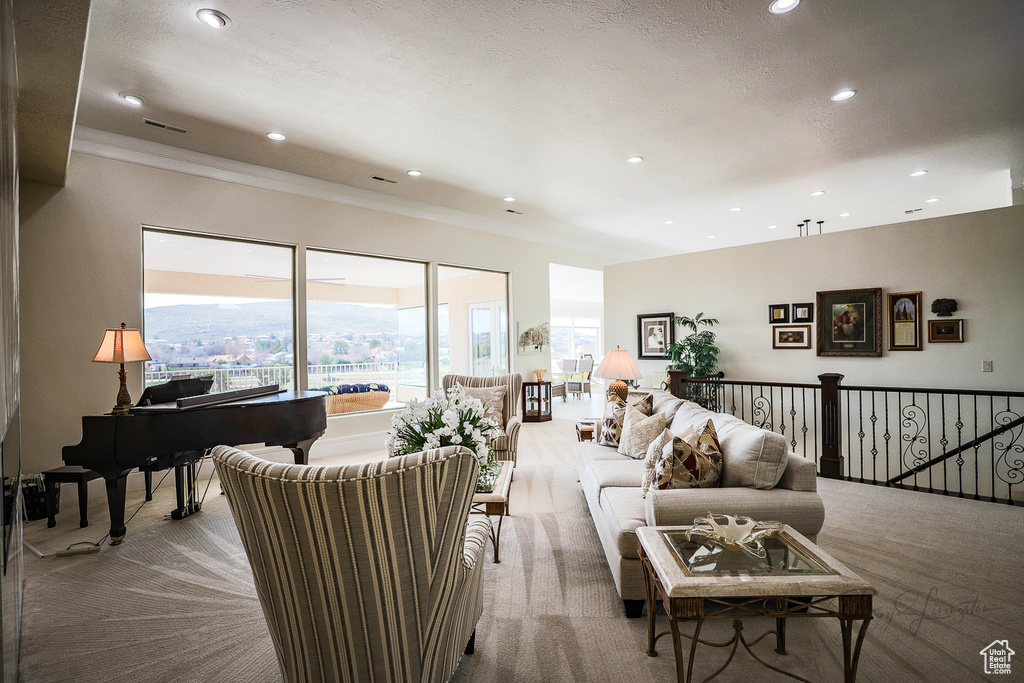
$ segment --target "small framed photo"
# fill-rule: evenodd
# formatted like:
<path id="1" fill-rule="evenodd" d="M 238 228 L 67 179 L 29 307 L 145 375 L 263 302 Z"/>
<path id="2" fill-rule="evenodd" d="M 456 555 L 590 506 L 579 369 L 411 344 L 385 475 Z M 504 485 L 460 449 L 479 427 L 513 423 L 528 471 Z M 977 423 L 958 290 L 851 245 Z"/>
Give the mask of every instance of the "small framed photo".
<path id="1" fill-rule="evenodd" d="M 670 358 L 670 346 L 674 341 L 674 332 L 673 313 L 660 313 L 656 314 L 644 314 L 638 315 L 638 359 L 653 359 L 664 360 Z"/>
<path id="2" fill-rule="evenodd" d="M 952 342 L 961 343 L 964 341 L 963 334 L 963 319 L 938 319 L 928 321 L 928 341 L 931 343 L 937 343 Z"/>
<path id="3" fill-rule="evenodd" d="M 922 350 L 920 312 L 921 292 L 905 292 L 903 293 L 888 293 L 887 298 L 889 343 L 888 347 L 890 351 L 906 350 Z"/>
<path id="4" fill-rule="evenodd" d="M 808 303 L 796 303 L 792 304 L 792 323 L 814 323 L 814 305 L 813 301 Z"/>
<path id="5" fill-rule="evenodd" d="M 773 340 L 773 349 L 811 349 L 811 325 L 780 325 L 772 328 Z"/>
<path id="6" fill-rule="evenodd" d="M 789 304 L 773 304 L 769 306 L 769 322 L 773 324 L 780 323 L 789 323 Z"/>

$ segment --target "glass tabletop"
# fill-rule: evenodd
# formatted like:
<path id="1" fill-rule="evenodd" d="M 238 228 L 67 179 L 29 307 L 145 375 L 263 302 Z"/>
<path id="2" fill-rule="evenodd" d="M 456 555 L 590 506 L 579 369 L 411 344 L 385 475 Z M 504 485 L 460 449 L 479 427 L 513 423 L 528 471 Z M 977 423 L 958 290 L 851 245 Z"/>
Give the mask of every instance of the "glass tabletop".
<path id="1" fill-rule="evenodd" d="M 761 539 L 766 554 L 763 560 L 740 550 L 727 549 L 710 540 L 698 538 L 687 540 L 685 531 L 664 531 L 665 539 L 682 567 L 688 574 L 702 576 L 788 575 L 826 574 L 834 573 L 788 535 L 783 532 Z"/>

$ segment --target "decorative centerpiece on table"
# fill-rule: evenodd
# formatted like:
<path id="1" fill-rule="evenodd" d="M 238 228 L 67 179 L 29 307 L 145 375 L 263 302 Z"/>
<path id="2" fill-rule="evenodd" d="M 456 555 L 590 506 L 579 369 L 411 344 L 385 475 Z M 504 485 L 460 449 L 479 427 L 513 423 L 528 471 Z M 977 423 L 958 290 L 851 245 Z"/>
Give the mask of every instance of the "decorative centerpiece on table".
<path id="1" fill-rule="evenodd" d="M 708 541 L 729 551 L 742 551 L 755 558 L 762 559 L 766 558 L 766 552 L 761 542 L 762 539 L 772 536 L 782 530 L 783 524 L 774 521 L 759 522 L 745 516 L 735 516 L 727 514 L 716 514 L 709 512 L 707 517 L 694 518 L 694 526 L 685 533 L 687 540 L 699 539 Z"/>
<path id="2" fill-rule="evenodd" d="M 403 410 L 393 416 L 385 445 L 388 455 L 394 457 L 454 445 L 464 446 L 474 452 L 480 465 L 476 491 L 481 492 L 491 492 L 501 467 L 490 446 L 490 441 L 500 435 L 499 426 L 491 419 L 485 417 L 485 405 L 480 399 L 470 396 L 462 386 L 457 384 L 448 391 L 447 396 L 443 391 L 437 390 L 425 401 L 411 400 Z"/>

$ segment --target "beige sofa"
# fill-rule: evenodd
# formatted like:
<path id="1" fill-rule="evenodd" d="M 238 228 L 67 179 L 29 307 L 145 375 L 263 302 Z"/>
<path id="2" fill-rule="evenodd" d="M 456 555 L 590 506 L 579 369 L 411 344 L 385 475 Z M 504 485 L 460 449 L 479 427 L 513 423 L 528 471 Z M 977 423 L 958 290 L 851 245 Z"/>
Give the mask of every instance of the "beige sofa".
<path id="1" fill-rule="evenodd" d="M 667 391 L 654 390 L 654 412 L 669 416 L 668 429 L 679 435 L 689 426 L 704 426 L 709 418 L 714 423 L 722 449 L 723 465 L 719 488 L 653 489 L 644 497 L 641 490 L 644 462 L 620 455 L 615 448 L 598 444 L 599 439 L 578 444 L 579 473 L 580 481 L 620 596 L 623 600 L 627 616 L 638 617 L 642 613 L 645 590 L 635 531 L 637 527 L 692 524 L 695 517 L 704 516 L 709 512 L 749 516 L 755 519 L 781 521 L 814 541 L 824 522 L 824 506 L 816 491 L 816 470 L 814 462 L 795 455 L 788 447 L 782 435 L 752 426 L 731 415 L 711 412 L 694 403 L 677 399 Z M 630 392 L 629 404 L 647 394 Z"/>

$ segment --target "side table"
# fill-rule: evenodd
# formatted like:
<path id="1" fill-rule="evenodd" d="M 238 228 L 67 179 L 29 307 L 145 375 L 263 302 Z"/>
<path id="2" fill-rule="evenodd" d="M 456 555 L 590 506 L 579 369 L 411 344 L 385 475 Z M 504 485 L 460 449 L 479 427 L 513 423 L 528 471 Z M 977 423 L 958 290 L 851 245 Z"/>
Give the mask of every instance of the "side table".
<path id="1" fill-rule="evenodd" d="M 502 461 L 501 468 L 491 492 L 479 492 L 474 494 L 470 508 L 471 513 L 482 514 L 489 516 L 497 516 L 497 524 L 492 520 L 490 535 L 494 553 L 494 563 L 500 563 L 499 554 L 500 535 L 503 518 L 509 514 L 509 501 L 510 487 L 514 467 L 512 461 Z"/>

